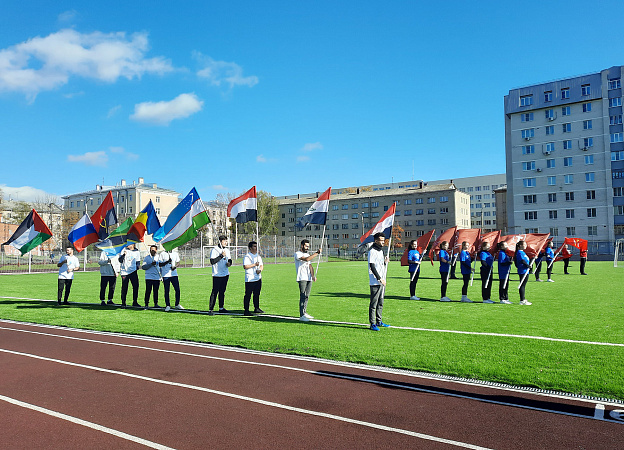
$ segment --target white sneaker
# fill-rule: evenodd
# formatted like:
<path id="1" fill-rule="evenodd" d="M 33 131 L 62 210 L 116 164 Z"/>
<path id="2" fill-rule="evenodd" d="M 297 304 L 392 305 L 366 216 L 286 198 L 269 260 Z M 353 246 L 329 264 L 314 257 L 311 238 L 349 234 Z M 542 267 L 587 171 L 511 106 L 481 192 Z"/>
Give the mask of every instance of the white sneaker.
<path id="1" fill-rule="evenodd" d="M 166 306 L 165 311 L 166 312 L 170 311 L 171 307 L 170 309 L 170 306 Z"/>
<path id="2" fill-rule="evenodd" d="M 299 318 L 299 321 L 305 322 L 309 322 L 310 320 L 310 318 L 309 318 L 304 315 Z"/>
<path id="3" fill-rule="evenodd" d="M 420 300 L 420 298 L 416 296 L 413 296 L 409 298 L 412 300 Z"/>
<path id="4" fill-rule="evenodd" d="M 440 301 L 445 302 L 450 302 L 451 300 L 451 299 L 445 296 L 441 298 Z"/>
<path id="5" fill-rule="evenodd" d="M 491 304 L 495 303 L 495 302 L 489 299 L 485 299 L 487 300 L 483 300 L 483 303 Z"/>
<path id="6" fill-rule="evenodd" d="M 307 313 L 305 313 L 304 316 L 308 319 L 312 319 L 315 318 Z"/>
<path id="7" fill-rule="evenodd" d="M 503 304 L 511 304 L 513 303 L 508 300 L 501 300 L 500 303 Z"/>
<path id="8" fill-rule="evenodd" d="M 544 281 L 540 279 L 536 279 L 537 282 L 542 282 Z"/>
<path id="9" fill-rule="evenodd" d="M 179 304 L 175 306 L 175 309 L 180 310 L 185 310 L 185 308 L 183 307 Z"/>
<path id="10" fill-rule="evenodd" d="M 462 302 L 468 302 L 472 303 L 474 301 L 470 300 L 467 296 L 462 296 L 461 301 Z"/>
<path id="11" fill-rule="evenodd" d="M 547 282 L 554 282 L 554 280 L 550 279 L 548 279 Z"/>
<path id="12" fill-rule="evenodd" d="M 520 301 L 520 305 L 532 305 L 532 303 L 526 300 L 522 300 L 524 301 Z"/>

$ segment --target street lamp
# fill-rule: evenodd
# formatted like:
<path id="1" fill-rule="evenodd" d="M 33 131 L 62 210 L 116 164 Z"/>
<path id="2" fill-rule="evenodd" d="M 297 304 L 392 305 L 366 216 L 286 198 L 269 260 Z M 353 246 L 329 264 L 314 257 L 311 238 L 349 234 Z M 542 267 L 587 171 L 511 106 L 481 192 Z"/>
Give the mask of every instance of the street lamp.
<path id="1" fill-rule="evenodd" d="M 361 226 L 362 224 L 361 236 L 363 236 L 364 232 L 364 216 L 365 212 L 364 211 L 360 213 L 359 213 L 361 217 Z"/>

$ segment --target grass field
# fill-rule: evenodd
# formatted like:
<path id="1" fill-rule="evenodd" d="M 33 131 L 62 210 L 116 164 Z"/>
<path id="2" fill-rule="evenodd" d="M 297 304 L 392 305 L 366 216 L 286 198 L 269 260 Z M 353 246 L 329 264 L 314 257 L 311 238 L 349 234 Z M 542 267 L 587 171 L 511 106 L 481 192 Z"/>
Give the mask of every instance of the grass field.
<path id="1" fill-rule="evenodd" d="M 76 273 L 70 301 L 90 303 L 89 305 L 61 306 L 34 300 L 0 299 L 0 318 L 91 329 L 140 334 L 204 342 L 431 372 L 624 400 L 624 347 L 538 340 L 507 336 L 489 336 L 391 328 L 373 332 L 362 326 L 320 323 L 302 323 L 285 318 L 200 315 L 99 307 L 99 273 Z M 563 276 L 560 262 L 555 266 L 554 283 L 537 283 L 532 276 L 527 288 L 527 299 L 533 302 L 532 306 L 518 306 L 517 277 L 512 278 L 509 295 L 515 305 L 451 303 L 436 302 L 440 295 L 438 268 L 425 261 L 417 290 L 420 301 L 409 300 L 407 270 L 395 262 L 390 264 L 383 320 L 391 325 L 443 330 L 537 336 L 569 340 L 624 344 L 624 268 L 613 268 L 610 262 L 588 262 L 588 276 L 579 276 L 577 262 L 572 262 L 571 275 Z M 330 262 L 321 264 L 318 281 L 313 285 L 308 312 L 319 319 L 367 324 L 369 294 L 367 268 L 365 262 Z M 269 314 L 294 317 L 298 315 L 298 289 L 292 264 L 266 265 L 260 306 Z M 0 296 L 54 300 L 56 293 L 56 274 L 0 275 Z M 210 269 L 180 269 L 182 304 L 188 309 L 206 310 L 211 284 Z M 243 280 L 242 268 L 236 265 L 231 270 L 225 305 L 228 310 L 242 312 Z M 460 299 L 461 281 L 451 280 L 447 295 L 454 300 Z M 476 279 L 468 297 L 480 301 L 480 281 Z M 120 278 L 114 301 L 119 302 Z M 496 299 L 498 285 L 495 281 L 492 298 Z M 142 279 L 139 298 L 141 304 L 144 285 Z"/>

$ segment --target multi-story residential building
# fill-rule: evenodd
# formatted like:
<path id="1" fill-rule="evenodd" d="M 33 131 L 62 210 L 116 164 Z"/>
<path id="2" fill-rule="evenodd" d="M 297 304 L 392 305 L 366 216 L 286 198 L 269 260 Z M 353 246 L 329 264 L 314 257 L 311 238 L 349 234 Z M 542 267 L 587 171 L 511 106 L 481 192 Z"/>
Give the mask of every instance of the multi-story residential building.
<path id="1" fill-rule="evenodd" d="M 458 190 L 453 184 L 439 185 L 425 185 L 414 181 L 415 186 L 375 190 L 371 187 L 338 189 L 333 192 L 330 201 L 325 234 L 330 248 L 355 248 L 359 245 L 361 235 L 368 231 L 383 215 L 393 203 L 397 203 L 395 221 L 404 231 L 402 237 L 404 242 L 414 239 L 435 228 L 437 234 L 450 227 L 470 228 L 470 202 L 469 195 Z M 280 218 L 278 224 L 279 234 L 286 239 L 293 236 L 300 238 L 321 238 L 323 226 L 309 225 L 302 230 L 298 230 L 295 224 L 317 198 L 320 193 L 312 193 L 276 198 L 280 209 Z"/>
<path id="2" fill-rule="evenodd" d="M 508 233 L 507 208 L 507 185 L 503 185 L 494 190 L 494 194 L 496 202 L 496 211 L 497 229 L 501 231 L 503 235 L 510 234 Z"/>
<path id="3" fill-rule="evenodd" d="M 623 66 L 615 66 L 596 73 L 513 89 L 504 98 L 508 218 L 510 232 L 549 232 L 554 236 L 578 236 L 608 247 L 618 238 L 624 237 L 624 133 L 622 121 L 622 90 L 621 81 L 624 70 Z"/>

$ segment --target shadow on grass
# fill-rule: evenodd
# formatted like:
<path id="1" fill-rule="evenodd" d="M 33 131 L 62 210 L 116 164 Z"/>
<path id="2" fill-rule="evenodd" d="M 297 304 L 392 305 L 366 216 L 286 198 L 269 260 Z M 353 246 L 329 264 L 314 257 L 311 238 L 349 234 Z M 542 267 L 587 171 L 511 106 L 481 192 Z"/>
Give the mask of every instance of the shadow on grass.
<path id="1" fill-rule="evenodd" d="M 370 300 L 370 295 L 367 293 L 342 292 L 341 292 L 318 292 L 313 295 L 318 296 L 332 297 L 337 299 L 342 298 L 356 298 Z M 403 296 L 391 295 L 386 295 L 383 299 L 402 300 L 406 300 L 409 299 Z"/>

